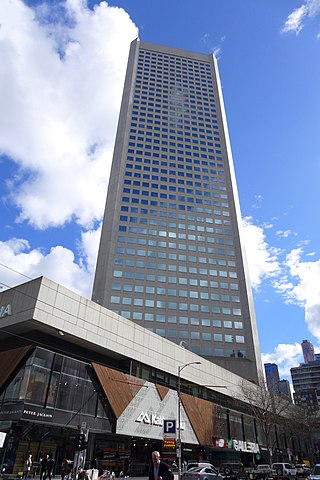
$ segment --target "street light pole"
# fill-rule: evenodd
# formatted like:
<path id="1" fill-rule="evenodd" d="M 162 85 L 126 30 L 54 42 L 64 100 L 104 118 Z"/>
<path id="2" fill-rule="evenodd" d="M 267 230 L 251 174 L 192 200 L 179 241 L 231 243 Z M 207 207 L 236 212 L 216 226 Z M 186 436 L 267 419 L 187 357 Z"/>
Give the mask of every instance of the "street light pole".
<path id="1" fill-rule="evenodd" d="M 198 365 L 202 363 L 199 361 L 192 361 L 194 362 L 190 362 L 183 365 L 179 365 L 178 368 L 178 430 L 177 445 L 178 467 L 178 480 L 181 480 L 182 461 L 181 457 L 182 455 L 181 434 L 181 371 L 185 368 L 191 365 Z"/>

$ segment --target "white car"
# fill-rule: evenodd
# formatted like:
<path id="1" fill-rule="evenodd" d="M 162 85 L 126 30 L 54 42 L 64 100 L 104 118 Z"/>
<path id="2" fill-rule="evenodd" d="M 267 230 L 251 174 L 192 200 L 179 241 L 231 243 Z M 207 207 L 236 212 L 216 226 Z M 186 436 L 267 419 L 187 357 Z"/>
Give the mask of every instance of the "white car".
<path id="1" fill-rule="evenodd" d="M 289 478 L 296 477 L 296 468 L 292 465 L 288 463 L 273 463 L 271 467 L 272 472 L 272 476 L 274 479 L 281 478 Z"/>

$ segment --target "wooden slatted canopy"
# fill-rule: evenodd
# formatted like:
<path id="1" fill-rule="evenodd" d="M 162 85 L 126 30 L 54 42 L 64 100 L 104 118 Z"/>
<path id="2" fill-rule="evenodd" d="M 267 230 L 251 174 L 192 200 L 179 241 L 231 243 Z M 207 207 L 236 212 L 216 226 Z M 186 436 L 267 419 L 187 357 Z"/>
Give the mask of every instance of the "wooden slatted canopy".
<path id="1" fill-rule="evenodd" d="M 91 364 L 103 391 L 111 407 L 116 418 L 118 418 L 133 399 L 134 397 L 143 386 L 145 381 L 112 369 L 111 368 L 94 363 Z"/>
<path id="2" fill-rule="evenodd" d="M 156 384 L 156 388 L 158 392 L 161 399 L 162 400 L 164 399 L 167 394 L 169 390 L 169 388 L 158 384 Z"/>
<path id="3" fill-rule="evenodd" d="M 0 352 L 0 395 L 12 379 L 25 360 L 29 355 L 33 349 L 31 345 Z"/>
<path id="4" fill-rule="evenodd" d="M 186 394 L 181 393 L 180 398 L 183 406 L 193 429 L 201 446 L 212 444 L 212 436 L 216 433 L 218 421 L 217 414 L 217 406 L 209 401 Z"/>

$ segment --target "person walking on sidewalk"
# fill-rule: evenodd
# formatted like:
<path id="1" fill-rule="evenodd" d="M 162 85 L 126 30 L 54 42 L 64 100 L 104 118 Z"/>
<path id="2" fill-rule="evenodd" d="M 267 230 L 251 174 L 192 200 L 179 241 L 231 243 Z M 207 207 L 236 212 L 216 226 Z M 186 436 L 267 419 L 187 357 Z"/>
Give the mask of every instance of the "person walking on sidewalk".
<path id="1" fill-rule="evenodd" d="M 157 451 L 153 451 L 152 454 L 152 462 L 149 473 L 149 480 L 173 480 L 174 476 L 169 467 L 166 463 L 161 461 L 160 458 L 160 453 Z"/>
<path id="2" fill-rule="evenodd" d="M 22 479 L 24 480 L 28 480 L 27 479 L 30 473 L 32 465 L 32 455 L 33 454 L 29 453 L 24 463 L 23 468 L 23 475 Z"/>

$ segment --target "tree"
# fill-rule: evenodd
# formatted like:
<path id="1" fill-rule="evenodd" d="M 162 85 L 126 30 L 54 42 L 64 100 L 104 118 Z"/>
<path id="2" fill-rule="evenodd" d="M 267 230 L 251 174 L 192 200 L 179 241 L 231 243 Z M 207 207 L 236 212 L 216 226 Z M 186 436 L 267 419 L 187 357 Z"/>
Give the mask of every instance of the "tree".
<path id="1" fill-rule="evenodd" d="M 252 416 L 254 417 L 258 428 L 259 428 L 263 435 L 268 454 L 268 458 L 270 465 L 272 462 L 272 456 L 276 441 L 275 425 L 279 426 L 284 423 L 292 406 L 291 398 L 279 392 L 272 393 L 267 390 L 264 378 L 260 378 L 258 384 L 252 383 L 245 380 L 242 381 L 241 388 L 243 396 L 243 400 L 247 403 Z"/>

